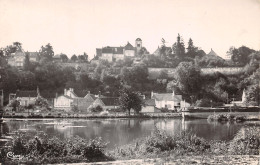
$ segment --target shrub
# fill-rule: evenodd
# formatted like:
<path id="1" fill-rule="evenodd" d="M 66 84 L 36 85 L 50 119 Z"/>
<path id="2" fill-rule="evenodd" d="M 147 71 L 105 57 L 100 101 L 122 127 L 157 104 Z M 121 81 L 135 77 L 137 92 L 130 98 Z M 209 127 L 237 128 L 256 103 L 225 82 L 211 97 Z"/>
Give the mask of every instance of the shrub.
<path id="1" fill-rule="evenodd" d="M 49 138 L 46 134 L 37 134 L 38 136 L 34 137 L 36 134 L 35 132 L 31 133 L 21 133 L 14 136 L 14 140 L 11 144 L 10 149 L 3 149 L 2 153 L 6 153 L 11 150 L 16 155 L 23 155 L 27 161 L 31 161 L 35 164 L 44 163 L 62 163 L 77 162 L 88 161 L 86 162 L 94 161 L 98 161 L 113 160 L 105 154 L 104 149 L 106 147 L 106 143 L 103 142 L 101 138 L 97 138 L 90 140 L 83 139 L 77 136 L 66 140 L 62 140 L 56 137 Z M 6 159 L 6 155 L 0 155 L 2 160 Z"/>
<path id="2" fill-rule="evenodd" d="M 246 120 L 246 116 L 240 115 L 238 116 L 237 116 L 234 118 L 236 122 L 242 122 Z"/>
<path id="3" fill-rule="evenodd" d="M 103 108 L 99 105 L 95 107 L 91 107 L 90 110 L 92 112 L 99 112 L 103 111 Z"/>
<path id="4" fill-rule="evenodd" d="M 234 138 L 230 143 L 229 152 L 230 154 L 243 155 L 258 155 L 260 150 L 260 128 L 258 127 L 251 127 L 253 128 L 248 127 L 247 128 L 243 128 L 238 132 Z"/>

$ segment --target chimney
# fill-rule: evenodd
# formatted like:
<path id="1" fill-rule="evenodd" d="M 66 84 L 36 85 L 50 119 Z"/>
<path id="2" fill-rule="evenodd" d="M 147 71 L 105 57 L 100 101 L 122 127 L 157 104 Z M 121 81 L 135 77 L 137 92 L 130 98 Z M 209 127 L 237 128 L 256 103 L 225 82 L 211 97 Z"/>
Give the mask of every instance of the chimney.
<path id="1" fill-rule="evenodd" d="M 90 91 L 88 91 L 88 94 L 90 94 Z"/>
<path id="2" fill-rule="evenodd" d="M 64 91 L 64 95 L 67 95 L 67 91 L 65 87 Z"/>
<path id="3" fill-rule="evenodd" d="M 143 95 L 143 100 L 145 100 L 145 95 Z"/>
<path id="4" fill-rule="evenodd" d="M 151 98 L 153 98 L 154 94 L 152 90 L 151 93 Z"/>
<path id="5" fill-rule="evenodd" d="M 72 93 L 74 90 L 73 88 L 69 88 L 69 89 Z"/>
<path id="6" fill-rule="evenodd" d="M 172 94 L 173 98 L 175 96 L 175 92 L 173 90 Z"/>
<path id="7" fill-rule="evenodd" d="M 99 90 L 98 97 L 99 99 L 101 95 L 101 92 Z"/>
<path id="8" fill-rule="evenodd" d="M 39 87 L 37 85 L 37 97 L 41 96 L 40 95 Z"/>

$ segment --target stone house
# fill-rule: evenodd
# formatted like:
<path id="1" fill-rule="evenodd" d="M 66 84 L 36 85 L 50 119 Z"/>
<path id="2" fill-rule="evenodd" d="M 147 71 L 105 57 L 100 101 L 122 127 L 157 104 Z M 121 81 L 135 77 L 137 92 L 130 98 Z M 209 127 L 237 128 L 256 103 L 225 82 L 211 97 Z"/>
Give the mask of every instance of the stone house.
<path id="1" fill-rule="evenodd" d="M 121 47 L 112 47 L 108 46 L 103 48 L 97 48 L 96 50 L 96 54 L 95 58 L 100 58 L 98 59 L 107 60 L 108 62 L 119 61 L 117 60 L 122 60 L 126 57 L 130 57 L 131 58 L 135 57 L 142 48 L 142 40 L 139 38 L 137 38 L 135 42 L 135 47 L 128 42 L 125 47 L 119 46 Z"/>
<path id="2" fill-rule="evenodd" d="M 71 112 L 74 106 L 77 107 L 78 111 L 83 113 L 88 111 L 89 107 L 92 105 L 96 98 L 92 93 L 91 95 L 89 91 L 85 97 L 80 97 L 79 98 L 80 94 L 77 95 L 74 91 L 74 89 L 72 88 L 67 89 L 69 90 L 65 89 L 64 90 L 64 94 L 55 98 L 54 101 L 54 109 L 57 109 L 64 110 L 67 112 Z"/>
<path id="3" fill-rule="evenodd" d="M 117 97 L 107 97 L 101 96 L 103 97 L 99 97 L 93 102 L 92 106 L 94 107 L 101 106 L 103 110 L 108 110 L 115 109 L 119 108 L 118 99 Z"/>
<path id="4" fill-rule="evenodd" d="M 142 111 L 141 109 L 140 113 L 158 113 L 162 112 L 157 108 L 156 109 L 155 99 L 146 99 L 144 102 L 144 106 L 142 106 Z"/>
<path id="5" fill-rule="evenodd" d="M 37 62 L 39 61 L 39 57 L 38 52 L 28 52 L 25 53 L 23 50 L 17 50 L 16 52 L 11 54 L 11 57 L 7 58 L 9 59 L 7 60 L 9 65 L 16 67 L 23 67 L 25 58 L 26 57 L 26 53 L 27 53 L 28 53 L 29 57 L 29 60 L 32 62 Z"/>
<path id="6" fill-rule="evenodd" d="M 36 90 L 34 91 L 17 91 L 15 96 L 18 101 L 19 101 L 21 106 L 27 106 L 35 104 L 37 97 L 40 96 L 38 89 L 36 92 Z"/>

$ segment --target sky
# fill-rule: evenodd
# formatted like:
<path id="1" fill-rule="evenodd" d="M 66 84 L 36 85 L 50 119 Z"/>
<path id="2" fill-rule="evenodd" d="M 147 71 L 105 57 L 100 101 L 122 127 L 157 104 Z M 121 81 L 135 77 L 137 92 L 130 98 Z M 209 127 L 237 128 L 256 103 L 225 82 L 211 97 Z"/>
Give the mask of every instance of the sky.
<path id="1" fill-rule="evenodd" d="M 164 38 L 167 46 L 172 46 L 176 40 L 178 33 L 182 36 L 186 46 L 189 38 L 192 38 L 194 45 L 201 48 L 207 53 L 212 49 L 220 56 L 224 57 L 231 46 L 239 47 L 244 45 L 256 50 L 260 50 L 260 0 L 0 0 L 0 48 L 9 45 L 17 41 L 22 43 L 22 46 L 25 51 L 39 51 L 42 45 L 49 43 L 53 46 L 55 54 L 64 53 L 69 56 L 81 54 L 85 51 L 92 59 L 97 48 L 108 46 L 125 46 L 129 41 L 133 46 L 136 38 L 141 38 L 143 42 L 143 46 L 152 54 L 161 43 L 161 39 Z"/>

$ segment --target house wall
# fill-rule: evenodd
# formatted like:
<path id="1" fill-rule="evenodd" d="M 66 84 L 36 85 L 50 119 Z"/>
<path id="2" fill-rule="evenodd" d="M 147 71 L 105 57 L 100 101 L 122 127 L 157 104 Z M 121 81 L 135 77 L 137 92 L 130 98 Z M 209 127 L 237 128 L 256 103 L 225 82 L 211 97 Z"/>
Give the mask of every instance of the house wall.
<path id="1" fill-rule="evenodd" d="M 101 59 L 106 60 L 109 62 L 112 62 L 113 60 L 113 54 L 111 53 L 102 53 Z"/>
<path id="2" fill-rule="evenodd" d="M 27 106 L 31 104 L 35 104 L 36 98 L 37 97 L 18 97 L 17 100 L 19 100 L 21 106 Z"/>
<path id="3" fill-rule="evenodd" d="M 29 60 L 33 62 L 37 62 L 37 57 L 29 57 Z"/>
<path id="4" fill-rule="evenodd" d="M 157 108 L 161 109 L 162 108 L 166 108 L 166 106 L 167 104 L 167 108 L 170 110 L 174 110 L 175 108 L 175 106 L 180 106 L 180 103 L 179 102 L 169 101 L 163 101 L 165 100 L 159 101 L 155 100 L 155 104 Z"/>
<path id="5" fill-rule="evenodd" d="M 222 67 L 218 68 L 202 68 L 201 70 L 201 74 L 212 74 L 218 72 L 219 72 L 226 75 L 231 75 L 241 73 L 243 71 L 243 67 Z"/>
<path id="6" fill-rule="evenodd" d="M 119 108 L 119 106 L 102 106 L 103 110 L 110 110 Z"/>
<path id="7" fill-rule="evenodd" d="M 134 57 L 135 55 L 135 51 L 133 50 L 124 50 L 124 55 L 128 57 Z"/>
<path id="8" fill-rule="evenodd" d="M 54 99 L 54 109 L 62 109 L 67 110 L 65 111 L 71 110 L 73 100 L 65 97 L 63 96 L 61 96 Z"/>
<path id="9" fill-rule="evenodd" d="M 122 54 L 114 54 L 113 57 L 114 59 L 115 57 L 116 61 L 120 60 L 124 60 L 124 55 Z"/>
<path id="10" fill-rule="evenodd" d="M 15 59 L 15 65 L 18 67 L 22 67 L 24 63 L 25 57 L 26 56 L 16 56 Z"/>
<path id="11" fill-rule="evenodd" d="M 139 112 L 142 113 L 158 113 L 161 111 L 157 109 L 156 110 L 155 106 L 143 106 L 141 111 Z"/>

